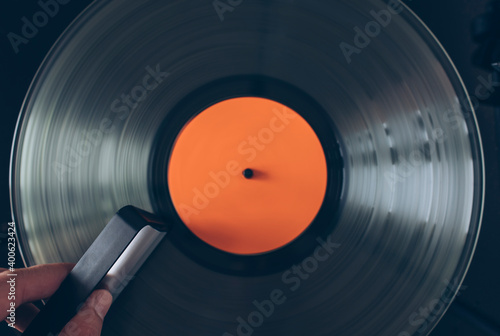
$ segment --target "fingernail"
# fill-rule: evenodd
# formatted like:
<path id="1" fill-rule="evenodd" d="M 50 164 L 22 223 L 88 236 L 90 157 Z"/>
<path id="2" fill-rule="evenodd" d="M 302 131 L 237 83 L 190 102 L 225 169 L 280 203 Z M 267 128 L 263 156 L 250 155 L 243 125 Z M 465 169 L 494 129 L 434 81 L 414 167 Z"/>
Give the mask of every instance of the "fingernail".
<path id="1" fill-rule="evenodd" d="M 111 305 L 112 301 L 112 295 L 106 290 L 100 290 L 98 295 L 96 299 L 95 311 L 100 318 L 103 319 L 107 313 Z"/>

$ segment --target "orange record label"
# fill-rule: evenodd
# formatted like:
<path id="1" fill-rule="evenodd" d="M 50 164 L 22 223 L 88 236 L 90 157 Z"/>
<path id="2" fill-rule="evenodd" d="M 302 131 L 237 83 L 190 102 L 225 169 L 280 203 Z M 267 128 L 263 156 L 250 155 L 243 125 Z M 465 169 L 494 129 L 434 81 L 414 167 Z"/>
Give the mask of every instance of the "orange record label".
<path id="1" fill-rule="evenodd" d="M 323 202 L 327 184 L 327 168 L 325 156 L 319 139 L 309 124 L 296 112 L 277 102 L 265 98 L 246 97 L 226 100 L 209 107 L 190 121 L 180 133 L 172 150 L 168 171 L 168 179 L 170 194 L 175 208 L 183 222 L 194 234 L 207 243 L 219 249 L 236 254 L 257 254 L 272 251 L 285 245 L 297 238 L 313 221 Z"/>

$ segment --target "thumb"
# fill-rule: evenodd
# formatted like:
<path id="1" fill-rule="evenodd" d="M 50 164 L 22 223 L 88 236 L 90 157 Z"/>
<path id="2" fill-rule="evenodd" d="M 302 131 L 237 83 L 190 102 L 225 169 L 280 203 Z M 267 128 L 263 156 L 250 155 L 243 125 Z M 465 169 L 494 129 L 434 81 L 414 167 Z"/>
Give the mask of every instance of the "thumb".
<path id="1" fill-rule="evenodd" d="M 89 336 L 100 336 L 104 317 L 110 308 L 112 301 L 112 297 L 108 290 L 95 290 L 86 301 L 78 313 L 63 329 L 59 335 L 64 336 L 82 335 Z"/>

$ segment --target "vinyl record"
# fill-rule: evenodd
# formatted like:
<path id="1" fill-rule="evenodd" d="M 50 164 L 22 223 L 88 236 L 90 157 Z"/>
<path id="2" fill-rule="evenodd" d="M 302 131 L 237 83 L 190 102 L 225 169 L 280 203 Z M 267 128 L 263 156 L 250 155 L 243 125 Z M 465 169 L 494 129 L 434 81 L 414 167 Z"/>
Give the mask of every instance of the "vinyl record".
<path id="1" fill-rule="evenodd" d="M 483 201 L 483 156 L 474 112 L 459 76 L 438 41 L 409 9 L 395 1 L 363 0 L 308 1 L 297 0 L 215 1 L 95 1 L 63 34 L 42 64 L 26 98 L 18 124 L 11 163 L 11 198 L 24 260 L 27 265 L 65 261 L 76 262 L 117 210 L 128 203 L 159 214 L 173 224 L 173 229 L 111 308 L 102 335 L 427 335 L 446 310 L 463 279 L 472 256 L 480 226 Z M 226 188 L 222 176 L 231 176 Z M 183 208 L 185 197 L 194 201 Z M 287 116 L 296 124 L 288 128 Z"/>

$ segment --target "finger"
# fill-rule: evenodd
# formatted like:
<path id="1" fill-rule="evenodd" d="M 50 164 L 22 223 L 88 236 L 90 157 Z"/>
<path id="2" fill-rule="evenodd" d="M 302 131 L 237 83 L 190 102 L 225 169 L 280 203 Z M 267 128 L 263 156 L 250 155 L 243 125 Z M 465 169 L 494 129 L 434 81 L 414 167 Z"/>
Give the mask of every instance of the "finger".
<path id="1" fill-rule="evenodd" d="M 34 301 L 49 297 L 55 292 L 63 280 L 72 269 L 75 264 L 64 263 L 54 264 L 42 265 L 21 269 L 16 269 L 13 273 L 7 270 L 0 273 L 0 309 L 0 320 L 4 320 L 7 315 L 6 309 L 2 309 L 13 303 L 18 307 L 25 303 Z M 15 276 L 9 274 L 16 274 Z"/>
<path id="2" fill-rule="evenodd" d="M 75 335 L 90 336 L 100 336 L 104 317 L 110 308 L 112 301 L 112 297 L 109 291 L 105 290 L 96 290 L 91 295 L 74 318 L 67 324 L 59 335 L 60 336 L 71 336 Z"/>
<path id="3" fill-rule="evenodd" d="M 27 303 L 22 305 L 16 309 L 16 322 L 15 326 L 20 332 L 24 331 L 31 322 L 36 316 L 38 314 L 39 310 L 34 304 L 30 303 Z"/>

